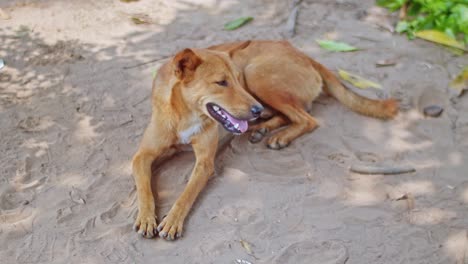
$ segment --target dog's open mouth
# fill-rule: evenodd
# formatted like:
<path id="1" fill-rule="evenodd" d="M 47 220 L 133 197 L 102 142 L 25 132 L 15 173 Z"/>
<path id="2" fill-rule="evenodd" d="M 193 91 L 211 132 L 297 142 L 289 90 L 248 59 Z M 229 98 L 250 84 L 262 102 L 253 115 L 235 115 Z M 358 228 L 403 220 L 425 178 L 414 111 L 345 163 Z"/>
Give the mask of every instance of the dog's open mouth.
<path id="1" fill-rule="evenodd" d="M 219 106 L 213 103 L 208 103 L 206 106 L 209 113 L 215 120 L 222 124 L 224 128 L 228 131 L 232 133 L 238 134 L 246 132 L 248 128 L 248 121 L 235 118 L 229 113 L 225 110 Z"/>

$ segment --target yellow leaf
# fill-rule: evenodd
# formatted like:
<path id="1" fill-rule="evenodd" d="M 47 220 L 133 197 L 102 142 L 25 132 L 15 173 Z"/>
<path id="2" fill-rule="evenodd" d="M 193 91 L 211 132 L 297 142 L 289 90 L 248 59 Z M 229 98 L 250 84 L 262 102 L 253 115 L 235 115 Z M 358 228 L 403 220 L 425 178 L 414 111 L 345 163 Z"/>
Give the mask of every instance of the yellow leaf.
<path id="1" fill-rule="evenodd" d="M 359 76 L 345 71 L 340 69 L 338 69 L 338 73 L 341 78 L 342 79 L 350 83 L 354 86 L 361 89 L 366 89 L 370 87 L 378 89 L 382 89 L 382 87 L 380 84 L 370 81 Z"/>
<path id="2" fill-rule="evenodd" d="M 134 14 L 131 18 L 132 22 L 137 25 L 147 24 L 151 24 L 151 18 L 146 14 L 141 13 L 139 14 Z"/>
<path id="3" fill-rule="evenodd" d="M 415 36 L 422 39 L 433 42 L 452 47 L 467 51 L 466 50 L 465 45 L 459 42 L 455 39 L 442 32 L 435 30 L 424 30 L 415 33 Z"/>
<path id="4" fill-rule="evenodd" d="M 242 246 L 246 250 L 248 254 L 252 254 L 254 252 L 251 249 L 250 244 L 247 242 L 243 240 L 240 240 L 240 242 Z"/>
<path id="5" fill-rule="evenodd" d="M 141 18 L 135 17 L 130 18 L 132 19 L 133 23 L 138 25 L 141 24 L 147 24 L 149 23 L 145 20 Z"/>
<path id="6" fill-rule="evenodd" d="M 463 91 L 468 89 L 468 66 L 465 66 L 456 78 L 453 80 L 452 81 L 449 86 L 454 90 L 457 96 L 461 95 L 461 94 Z"/>
<path id="7" fill-rule="evenodd" d="M 463 51 L 465 50 L 463 50 L 449 46 L 446 46 L 446 49 L 450 52 L 456 56 L 463 56 L 465 52 Z"/>

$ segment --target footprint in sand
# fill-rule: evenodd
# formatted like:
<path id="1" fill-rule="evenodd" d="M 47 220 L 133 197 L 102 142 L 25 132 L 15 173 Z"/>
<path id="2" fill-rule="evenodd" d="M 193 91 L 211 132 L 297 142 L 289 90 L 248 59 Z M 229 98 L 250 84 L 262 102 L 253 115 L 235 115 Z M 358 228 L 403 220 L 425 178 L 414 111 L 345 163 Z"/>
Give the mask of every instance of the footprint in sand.
<path id="1" fill-rule="evenodd" d="M 347 249 L 342 242 L 338 241 L 327 241 L 323 242 L 305 241 L 295 243 L 284 249 L 282 253 L 276 259 L 273 263 L 278 264 L 294 263 L 297 264 L 345 264 L 349 257 Z"/>
<path id="2" fill-rule="evenodd" d="M 107 224 L 111 223 L 119 211 L 121 207 L 119 203 L 117 202 L 115 202 L 111 207 L 102 213 L 101 212 L 100 218 L 103 222 Z"/>
<path id="3" fill-rule="evenodd" d="M 0 210 L 13 210 L 21 207 L 30 203 L 28 202 L 31 201 L 33 197 L 33 193 L 29 193 L 17 192 L 14 188 L 11 187 L 4 189 L 1 191 L 0 198 Z"/>
<path id="4" fill-rule="evenodd" d="M 3 184 L 0 188 L 0 211 L 2 212 L 0 215 L 0 224 L 13 224 L 24 220 L 32 215 L 34 210 L 32 208 L 29 204 L 34 200 L 36 194 L 36 190 L 42 186 L 46 181 L 47 177 L 42 177 L 38 179 L 34 179 L 31 172 L 32 162 L 30 156 L 28 154 L 17 163 L 16 174 L 8 184 Z"/>
<path id="5" fill-rule="evenodd" d="M 45 130 L 53 125 L 54 125 L 53 119 L 47 116 L 45 117 L 39 117 L 29 116 L 24 119 L 20 120 L 17 126 L 19 128 L 26 132 L 34 132 L 41 131 Z"/>

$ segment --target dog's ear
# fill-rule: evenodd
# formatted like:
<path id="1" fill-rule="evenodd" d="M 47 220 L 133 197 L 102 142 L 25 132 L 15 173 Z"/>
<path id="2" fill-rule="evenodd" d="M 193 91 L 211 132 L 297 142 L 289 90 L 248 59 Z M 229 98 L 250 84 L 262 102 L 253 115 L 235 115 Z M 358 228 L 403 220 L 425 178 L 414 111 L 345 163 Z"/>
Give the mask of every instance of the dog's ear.
<path id="1" fill-rule="evenodd" d="M 189 77 L 192 76 L 198 66 L 202 63 L 202 59 L 198 56 L 197 56 L 193 50 L 187 48 L 175 55 L 174 59 L 173 60 L 174 68 L 174 72 L 177 78 L 181 80 Z"/>
<path id="2" fill-rule="evenodd" d="M 229 56 L 232 58 L 235 52 L 243 49 L 247 47 L 251 42 L 251 40 L 246 40 L 248 41 L 245 41 L 239 44 L 233 48 L 228 51 Z"/>

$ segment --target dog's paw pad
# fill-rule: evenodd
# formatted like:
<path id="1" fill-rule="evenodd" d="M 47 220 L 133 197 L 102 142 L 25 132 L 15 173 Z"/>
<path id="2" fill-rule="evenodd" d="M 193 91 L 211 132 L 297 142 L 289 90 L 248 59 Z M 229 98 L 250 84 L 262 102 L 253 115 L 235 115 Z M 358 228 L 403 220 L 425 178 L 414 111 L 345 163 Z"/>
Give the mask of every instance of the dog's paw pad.
<path id="1" fill-rule="evenodd" d="M 152 238 L 156 236 L 157 234 L 157 228 L 156 230 L 157 224 L 157 220 L 155 216 L 140 216 L 140 214 L 137 218 L 133 227 L 134 231 L 135 231 L 142 236 L 146 238 Z"/>
<path id="2" fill-rule="evenodd" d="M 157 230 L 159 232 L 159 236 L 164 239 L 171 241 L 176 239 L 182 237 L 183 225 L 183 220 L 180 220 L 180 217 L 176 216 L 172 216 L 169 212 L 169 215 L 161 221 L 162 222 L 158 225 Z"/>
<path id="3" fill-rule="evenodd" d="M 278 150 L 279 150 L 288 146 L 289 144 L 289 142 L 285 142 L 283 141 L 279 138 L 275 137 L 270 137 L 267 143 L 267 147 L 271 149 Z"/>
<path id="4" fill-rule="evenodd" d="M 249 141 L 252 143 L 257 143 L 261 141 L 263 139 L 267 132 L 267 129 L 265 128 L 260 128 L 260 129 L 252 131 L 250 137 L 249 136 Z"/>
<path id="5" fill-rule="evenodd" d="M 260 142 L 263 138 L 263 135 L 257 132 L 258 131 L 253 131 L 255 132 L 252 132 L 249 138 L 249 141 L 252 143 L 256 143 Z"/>

